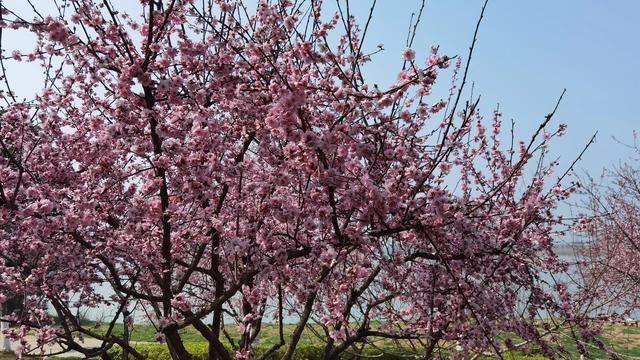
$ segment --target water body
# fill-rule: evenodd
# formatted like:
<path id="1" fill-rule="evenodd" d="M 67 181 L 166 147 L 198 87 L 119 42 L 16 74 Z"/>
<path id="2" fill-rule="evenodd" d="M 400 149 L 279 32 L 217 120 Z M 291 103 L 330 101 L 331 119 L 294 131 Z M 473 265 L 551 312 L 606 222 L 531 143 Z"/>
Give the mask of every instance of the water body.
<path id="1" fill-rule="evenodd" d="M 574 280 L 576 275 L 577 268 L 575 264 L 580 258 L 578 252 L 580 246 L 569 246 L 563 245 L 555 248 L 556 253 L 562 260 L 567 261 L 570 265 L 569 273 L 565 274 L 552 274 L 542 273 L 540 277 L 542 281 L 552 286 L 557 282 L 566 282 L 570 291 L 575 291 L 577 287 Z M 111 320 L 116 312 L 116 308 L 105 306 L 97 308 L 82 308 L 78 311 L 85 318 L 89 320 L 96 320 L 107 321 Z M 148 322 L 147 316 L 143 311 L 138 309 L 133 314 L 136 323 L 144 322 Z M 98 293 L 106 297 L 113 294 L 109 285 L 101 285 L 96 288 Z M 299 318 L 296 314 L 287 315 L 285 311 L 284 318 L 284 323 L 296 323 Z M 640 319 L 640 312 L 635 312 L 632 317 L 636 319 Z M 231 324 L 234 320 L 227 316 L 226 322 Z M 269 322 L 275 320 L 269 319 L 264 319 Z M 621 309 L 612 308 L 620 312 Z M 122 318 L 118 320 L 121 322 Z"/>

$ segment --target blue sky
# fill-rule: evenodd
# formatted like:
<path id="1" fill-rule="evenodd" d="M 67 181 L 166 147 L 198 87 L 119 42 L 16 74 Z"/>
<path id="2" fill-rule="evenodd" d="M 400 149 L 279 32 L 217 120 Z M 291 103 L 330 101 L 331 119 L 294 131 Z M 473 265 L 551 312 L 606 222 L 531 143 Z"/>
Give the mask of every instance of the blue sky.
<path id="1" fill-rule="evenodd" d="M 548 0 L 527 1 L 491 0 L 485 13 L 468 79 L 474 83 L 474 95 L 482 95 L 481 110 L 489 115 L 498 102 L 506 120 L 515 119 L 519 137 L 527 139 L 543 118 L 552 108 L 564 87 L 568 90 L 555 119 L 569 125 L 567 136 L 553 143 L 554 153 L 561 157 L 561 163 L 569 165 L 592 134 L 598 131 L 597 139 L 577 168 L 597 175 L 602 168 L 630 158 L 632 152 L 611 138 L 629 143 L 633 141 L 633 130 L 640 128 L 636 107 L 640 103 L 636 98 L 640 93 L 640 72 L 636 64 L 640 55 L 640 1 Z M 431 45 L 439 45 L 442 52 L 465 58 L 482 5 L 483 0 L 428 0 L 414 45 L 419 60 L 426 55 Z M 369 50 L 375 50 L 377 43 L 385 43 L 385 49 L 366 69 L 373 80 L 382 85 L 393 81 L 401 64 L 400 54 L 403 49 L 411 13 L 419 9 L 420 0 L 378 0 L 367 43 Z M 41 77 L 28 64 L 10 64 L 10 80 L 21 79 L 14 88 L 27 97 Z M 30 43 L 27 33 L 6 32 L 4 42 L 7 50 Z M 352 12 L 361 19 L 365 19 L 370 6 L 370 0 L 351 0 Z M 43 7 L 51 3 L 42 1 Z"/>
<path id="2" fill-rule="evenodd" d="M 550 0 L 528 1 L 490 0 L 481 26 L 469 76 L 474 83 L 474 95 L 482 95 L 481 108 L 488 115 L 498 102 L 506 120 L 515 119 L 519 136 L 528 139 L 532 131 L 552 108 L 564 88 L 568 90 L 554 119 L 569 125 L 567 135 L 553 144 L 554 153 L 560 156 L 562 163 L 568 165 L 594 132 L 598 132 L 597 141 L 576 168 L 598 175 L 602 168 L 629 159 L 633 153 L 612 139 L 614 137 L 626 143 L 633 142 L 633 131 L 640 128 L 637 106 L 640 93 L 640 71 L 637 66 L 640 56 L 640 1 L 554 1 Z M 414 47 L 419 55 L 425 54 L 430 45 L 438 44 L 445 53 L 466 56 L 483 1 L 455 0 L 428 0 Z M 388 62 L 400 62 L 399 54 L 405 46 L 396 39 L 405 39 L 411 12 L 419 10 L 420 0 L 379 0 L 370 39 L 383 42 L 387 51 L 379 67 L 371 67 L 372 75 L 392 80 L 395 74 L 387 73 Z M 358 1 L 358 11 L 368 11 L 364 1 Z"/>

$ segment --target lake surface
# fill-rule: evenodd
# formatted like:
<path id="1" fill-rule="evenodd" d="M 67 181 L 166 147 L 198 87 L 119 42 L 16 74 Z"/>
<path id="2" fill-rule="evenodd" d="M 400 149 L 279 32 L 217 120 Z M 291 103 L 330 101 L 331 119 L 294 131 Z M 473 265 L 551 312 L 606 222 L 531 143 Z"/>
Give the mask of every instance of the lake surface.
<path id="1" fill-rule="evenodd" d="M 107 322 L 115 312 L 116 309 L 112 307 L 105 307 L 101 308 L 88 308 L 83 310 L 87 319 L 96 320 L 103 319 Z M 580 247 L 570 246 L 558 246 L 555 250 L 559 257 L 570 264 L 574 264 L 579 258 L 577 251 Z M 550 274 L 543 273 L 540 278 L 549 284 L 553 284 L 558 281 L 566 282 L 569 289 L 575 291 L 576 287 L 569 274 L 553 274 L 553 278 Z M 108 296 L 112 294 L 110 287 L 102 285 L 97 288 L 98 293 Z M 141 311 L 134 311 L 135 322 L 139 322 L 146 321 L 146 315 Z M 283 320 L 287 323 L 295 323 L 298 319 L 298 315 L 285 315 Z M 632 317 L 636 319 L 640 319 L 640 313 L 636 312 Z M 570 265 L 570 271 L 575 271 L 575 265 Z"/>

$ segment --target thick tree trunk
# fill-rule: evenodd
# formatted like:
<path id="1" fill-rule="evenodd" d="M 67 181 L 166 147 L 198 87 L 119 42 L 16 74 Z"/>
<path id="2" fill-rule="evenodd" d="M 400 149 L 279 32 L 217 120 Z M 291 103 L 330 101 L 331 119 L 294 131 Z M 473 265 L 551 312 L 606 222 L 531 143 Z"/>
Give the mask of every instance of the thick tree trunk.
<path id="1" fill-rule="evenodd" d="M 217 339 L 213 339 L 209 341 L 209 351 L 208 355 L 210 360 L 231 360 L 232 358 L 227 351 L 223 344 Z"/>
<path id="2" fill-rule="evenodd" d="M 211 325 L 211 329 L 216 339 L 219 339 L 220 334 L 221 320 L 222 315 L 220 310 L 216 309 L 213 315 L 213 319 Z M 215 340 L 211 339 L 209 342 L 208 356 L 208 360 L 215 360 L 220 359 L 219 353 L 216 348 Z"/>
<path id="3" fill-rule="evenodd" d="M 211 326 L 212 335 L 209 341 L 208 360 L 229 360 L 232 358 L 219 340 L 222 321 L 222 303 L 218 308 L 214 310 Z M 222 297 L 224 293 L 224 279 L 219 270 L 220 260 L 218 252 L 218 248 L 220 244 L 220 239 L 218 231 L 214 231 L 212 238 L 211 245 L 212 252 L 211 259 L 211 268 L 213 271 L 213 276 L 215 283 L 215 299 L 218 299 Z"/>
<path id="4" fill-rule="evenodd" d="M 312 310 L 313 304 L 316 298 L 317 292 L 313 292 L 309 297 L 305 303 L 304 311 L 295 329 L 290 338 L 288 347 L 282 359 L 283 360 L 292 360 L 296 347 L 304 329 L 307 323 Z"/>
<path id="5" fill-rule="evenodd" d="M 192 360 L 192 356 L 185 348 L 179 335 L 176 329 L 167 333 L 166 336 L 167 342 L 172 359 L 177 360 Z"/>
<path id="6" fill-rule="evenodd" d="M 213 319 L 211 325 L 211 329 L 213 333 L 214 337 L 219 338 L 220 335 L 221 319 L 222 314 L 221 309 L 216 309 L 213 314 Z M 209 343 L 208 355 L 208 359 L 211 360 L 217 359 L 213 341 L 210 340 Z M 216 289 L 216 297 L 217 295 L 218 289 Z"/>

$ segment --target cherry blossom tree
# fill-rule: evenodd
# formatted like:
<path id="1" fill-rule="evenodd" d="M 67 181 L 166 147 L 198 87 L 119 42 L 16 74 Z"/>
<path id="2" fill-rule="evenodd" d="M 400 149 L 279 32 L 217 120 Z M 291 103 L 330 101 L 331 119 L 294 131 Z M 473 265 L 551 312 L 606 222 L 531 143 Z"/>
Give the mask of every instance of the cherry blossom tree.
<path id="1" fill-rule="evenodd" d="M 557 163 L 544 161 L 550 140 L 564 132 L 565 125 L 551 126 L 554 109 L 525 142 L 503 134 L 500 111 L 483 118 L 478 99 L 462 99 L 475 37 L 466 61 L 413 45 L 419 15 L 414 19 L 395 83 L 384 89 L 366 81 L 366 66 L 384 46 L 370 48 L 366 40 L 376 1 L 366 19 L 355 20 L 348 1 L 322 5 L 322 1 L 260 1 L 251 6 L 240 1 L 142 0 L 122 9 L 110 0 L 58 0 L 54 12 L 47 13 L 34 1 L 30 13 L 12 8 L 11 2 L 2 2 L 1 36 L 27 31 L 38 38 L 35 48 L 29 53 L 3 48 L 2 69 L 10 62 L 27 61 L 42 67 L 45 82 L 34 99 L 19 99 L 10 86 L 19 76 L 4 71 L 0 140 L 0 301 L 18 294 L 24 298 L 22 311 L 3 317 L 15 325 L 10 332 L 16 340 L 37 328 L 38 346 L 53 340 L 86 356 L 109 357 L 108 350 L 117 345 L 135 359 L 143 358 L 127 338 L 112 331 L 117 321 L 130 328 L 139 313 L 158 328 L 157 341 L 166 342 L 174 360 L 191 358 L 180 337 L 180 329 L 194 327 L 209 344 L 210 359 L 266 358 L 281 350 L 284 359 L 291 359 L 304 329 L 313 322 L 326 342 L 325 359 L 333 359 L 383 338 L 396 339 L 429 358 L 441 356 L 442 347 L 458 344 L 462 355 L 489 350 L 498 355 L 515 342 L 496 335 L 509 333 L 550 353 L 546 327 L 536 320 L 549 314 L 572 320 L 566 287 L 547 287 L 539 273 L 564 271 L 566 265 L 553 253 L 552 240 L 562 220 L 554 210 L 575 188 L 553 175 Z M 260 356 L 254 348 L 264 321 L 280 325 L 280 341 Z M 83 325 L 80 308 L 111 308 L 105 333 Z M 242 338 L 233 341 L 234 355 L 223 346 L 226 325 L 238 326 Z M 432 94 L 442 72 L 448 73 L 449 95 L 441 99 Z M 287 313 L 297 320 L 293 333 L 285 339 L 282 328 Z M 89 346 L 79 341 L 77 335 L 99 339 L 100 346 Z M 21 352 L 37 351 L 25 345 Z"/>
<path id="2" fill-rule="evenodd" d="M 585 246 L 579 250 L 584 258 L 579 267 L 583 275 L 584 298 L 589 300 L 590 310 L 599 313 L 617 315 L 621 317 L 636 316 L 640 307 L 640 297 L 638 291 L 640 287 L 640 179 L 638 174 L 637 157 L 631 162 L 626 162 L 616 167 L 605 170 L 600 182 L 590 178 L 584 190 L 587 197 L 585 214 L 580 220 L 579 228 L 585 240 Z M 635 142 L 631 147 L 635 152 L 636 156 L 640 154 L 640 149 Z"/>

